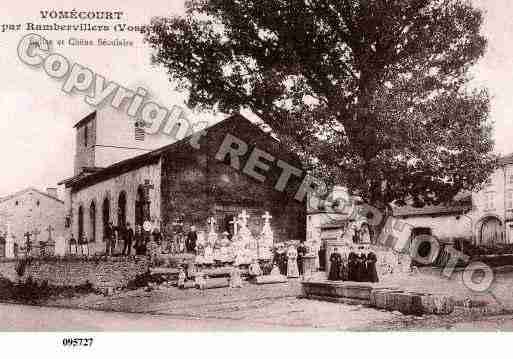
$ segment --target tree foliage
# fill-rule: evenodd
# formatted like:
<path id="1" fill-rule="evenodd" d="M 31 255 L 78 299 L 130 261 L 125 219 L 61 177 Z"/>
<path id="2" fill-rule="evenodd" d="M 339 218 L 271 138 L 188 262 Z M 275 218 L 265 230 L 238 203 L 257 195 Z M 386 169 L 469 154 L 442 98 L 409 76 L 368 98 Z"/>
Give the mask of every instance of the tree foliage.
<path id="1" fill-rule="evenodd" d="M 286 144 L 299 153 L 310 170 L 330 182 L 343 184 L 375 205 L 411 199 L 423 204 L 444 202 L 463 189 L 471 190 L 484 181 L 494 166 L 492 127 L 488 120 L 489 98 L 486 90 L 469 87 L 469 70 L 485 52 L 486 40 L 480 33 L 483 14 L 468 1 L 451 0 L 193 0 L 186 3 L 186 16 L 154 18 L 146 38 L 154 50 L 153 62 L 164 66 L 179 89 L 188 90 L 188 105 L 197 109 L 213 109 L 227 113 L 248 109 L 260 117 Z"/>

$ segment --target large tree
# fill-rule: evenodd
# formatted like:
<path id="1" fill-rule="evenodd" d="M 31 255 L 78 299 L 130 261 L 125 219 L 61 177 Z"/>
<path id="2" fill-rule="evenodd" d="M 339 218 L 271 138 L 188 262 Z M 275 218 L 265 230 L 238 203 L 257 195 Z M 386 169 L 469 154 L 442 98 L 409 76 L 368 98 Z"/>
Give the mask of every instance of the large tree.
<path id="1" fill-rule="evenodd" d="M 463 189 L 471 190 L 483 182 L 493 168 L 491 125 L 488 120 L 489 98 L 486 90 L 470 87 L 469 70 L 484 53 L 487 40 L 479 33 L 484 15 L 468 1 L 447 0 L 192 0 L 186 3 L 186 16 L 154 18 L 146 38 L 154 50 L 153 62 L 164 66 L 177 87 L 189 91 L 188 105 L 197 109 L 213 109 L 227 113 L 249 110 L 260 117 L 284 142 L 299 153 L 310 170 L 330 182 L 343 184 L 369 202 L 380 207 L 394 201 L 413 200 L 424 205 L 448 200 Z"/>

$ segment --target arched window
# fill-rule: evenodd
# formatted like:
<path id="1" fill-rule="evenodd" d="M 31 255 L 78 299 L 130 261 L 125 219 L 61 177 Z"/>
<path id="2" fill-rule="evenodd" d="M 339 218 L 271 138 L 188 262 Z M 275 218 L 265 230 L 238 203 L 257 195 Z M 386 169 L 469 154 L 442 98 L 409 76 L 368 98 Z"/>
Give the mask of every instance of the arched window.
<path id="1" fill-rule="evenodd" d="M 80 205 L 78 211 L 78 234 L 77 239 L 80 240 L 83 238 L 84 234 L 84 212 L 83 207 L 84 206 Z"/>
<path id="2" fill-rule="evenodd" d="M 90 234 L 89 238 L 91 242 L 95 242 L 96 240 L 96 206 L 94 201 L 92 201 L 90 207 L 89 213 L 90 219 Z"/>
<path id="3" fill-rule="evenodd" d="M 127 201 L 126 198 L 126 194 L 123 190 L 119 195 L 118 200 L 118 219 L 117 224 L 119 228 L 124 228 L 126 224 L 126 205 Z"/>
<path id="4" fill-rule="evenodd" d="M 109 223 L 110 219 L 110 203 L 109 198 L 105 198 L 102 205 L 102 214 L 103 234 L 103 238 L 105 241 L 105 236 L 106 228 Z"/>
<path id="5" fill-rule="evenodd" d="M 137 195 L 135 203 L 135 225 L 142 225 L 144 221 L 144 207 L 145 205 L 144 190 L 142 186 L 139 186 L 137 190 Z"/>

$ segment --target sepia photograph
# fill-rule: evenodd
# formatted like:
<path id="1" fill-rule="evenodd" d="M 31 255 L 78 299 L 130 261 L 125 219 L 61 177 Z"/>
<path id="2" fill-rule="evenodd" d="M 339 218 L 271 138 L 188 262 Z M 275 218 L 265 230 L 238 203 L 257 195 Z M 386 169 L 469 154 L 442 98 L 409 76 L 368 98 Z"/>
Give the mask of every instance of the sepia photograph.
<path id="1" fill-rule="evenodd" d="M 60 347 L 92 347 L 99 336 L 78 333 L 143 332 L 267 332 L 346 333 L 492 333 L 513 331 L 513 140 L 513 4 L 503 0 L 244 0 L 71 1 L 47 0 L 38 3 L 8 0 L 2 5 L 0 25 L 0 102 L 3 110 L 0 119 L 0 331 L 5 333 L 56 332 Z"/>

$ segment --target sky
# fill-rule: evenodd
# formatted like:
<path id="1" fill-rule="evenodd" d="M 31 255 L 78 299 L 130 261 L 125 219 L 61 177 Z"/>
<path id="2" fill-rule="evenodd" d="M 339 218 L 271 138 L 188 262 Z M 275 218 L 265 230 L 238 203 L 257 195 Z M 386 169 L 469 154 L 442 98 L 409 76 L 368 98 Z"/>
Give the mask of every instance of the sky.
<path id="1" fill-rule="evenodd" d="M 51 79 L 43 70 L 31 68 L 20 61 L 17 55 L 17 46 L 25 31 L 0 31 L 0 103 L 2 111 L 0 117 L 0 161 L 1 165 L 0 182 L 0 197 L 31 186 L 41 189 L 56 186 L 57 182 L 73 175 L 74 140 L 73 125 L 94 109 L 84 102 L 84 95 L 79 93 L 68 95 L 61 91 L 62 82 Z M 164 70 L 150 64 L 150 49 L 142 41 L 142 35 L 134 32 L 111 32 L 106 34 L 81 32 L 48 32 L 40 31 L 41 35 L 54 41 L 61 39 L 67 41 L 71 38 L 94 40 L 99 38 L 114 39 L 124 39 L 134 42 L 134 47 L 75 47 L 71 46 L 53 47 L 72 62 L 86 66 L 110 80 L 130 88 L 145 87 L 154 101 L 169 108 L 175 105 L 184 106 L 185 95 L 174 91 Z M 504 154 L 513 152 L 512 130 L 513 110 L 513 5 L 507 0 L 477 0 L 473 3 L 485 11 L 485 21 L 482 31 L 489 41 L 486 55 L 473 70 L 475 85 L 487 87 L 492 97 L 490 118 L 495 124 L 494 136 L 496 143 L 495 152 Z M 57 22 L 63 24 L 68 22 L 61 20 L 42 19 L 39 11 L 52 10 L 87 10 L 124 11 L 120 21 L 105 21 L 109 23 L 148 24 L 152 16 L 166 16 L 183 13 L 184 0 L 154 0 L 145 2 L 130 0 L 89 0 L 85 2 L 57 0 L 45 0 L 38 5 L 26 0 L 2 0 L 0 24 L 22 24 L 22 28 L 28 22 L 46 24 Z M 76 19 L 68 23 L 78 23 Z M 94 20 L 97 25 L 103 22 Z"/>

